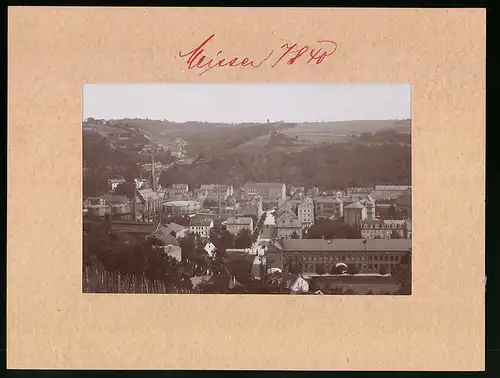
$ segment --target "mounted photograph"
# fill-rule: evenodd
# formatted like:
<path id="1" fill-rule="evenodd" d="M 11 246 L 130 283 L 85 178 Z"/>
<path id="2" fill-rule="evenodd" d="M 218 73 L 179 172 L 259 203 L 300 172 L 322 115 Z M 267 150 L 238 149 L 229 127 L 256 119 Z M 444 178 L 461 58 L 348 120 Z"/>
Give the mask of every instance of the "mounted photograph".
<path id="1" fill-rule="evenodd" d="M 88 84 L 83 87 L 82 143 L 83 219 L 82 292 L 87 293 L 190 294 L 377 295 L 412 295 L 412 191 L 411 84 L 306 84 Z"/>

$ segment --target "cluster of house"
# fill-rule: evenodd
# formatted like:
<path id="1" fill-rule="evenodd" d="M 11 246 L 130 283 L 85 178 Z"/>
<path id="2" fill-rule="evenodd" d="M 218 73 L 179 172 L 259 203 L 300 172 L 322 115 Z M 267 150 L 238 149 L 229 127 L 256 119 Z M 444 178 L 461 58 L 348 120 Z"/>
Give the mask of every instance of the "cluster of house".
<path id="1" fill-rule="evenodd" d="M 132 217 L 116 217 L 112 227 L 121 231 L 141 234 L 149 239 L 153 238 L 159 241 L 159 247 L 167 254 L 178 260 L 182 258 L 180 247 L 177 238 L 191 233 L 207 239 L 218 220 L 227 230 L 236 236 L 243 228 L 254 232 L 259 219 L 263 219 L 259 237 L 250 251 L 228 250 L 228 255 L 235 259 L 249 259 L 250 270 L 254 276 L 259 276 L 259 266 L 266 265 L 265 273 L 276 273 L 267 277 L 279 283 L 280 290 L 302 291 L 308 283 L 301 275 L 285 276 L 286 265 L 290 260 L 300 264 L 305 274 L 313 274 L 321 264 L 328 272 L 339 264 L 354 265 L 363 273 L 376 272 L 383 267 L 389 271 L 400 262 L 402 257 L 411 252 L 411 216 L 404 220 L 378 219 L 376 211 L 376 202 L 372 195 L 373 191 L 351 188 L 345 192 L 320 193 L 316 188 L 306 191 L 301 187 L 291 187 L 288 191 L 284 183 L 247 183 L 236 191 L 232 185 L 210 184 L 191 191 L 187 184 L 178 184 L 166 189 L 153 189 L 154 184 L 146 181 L 136 188 L 134 199 L 111 194 L 98 198 L 86 198 L 85 207 L 89 214 L 100 216 L 107 214 L 125 215 L 129 213 Z M 304 239 L 304 233 L 318 219 L 341 219 L 348 224 L 357 226 L 361 231 L 362 239 Z M 411 196 L 408 189 L 378 186 L 378 190 L 386 190 L 389 197 L 399 192 L 396 202 L 398 206 L 411 212 Z M 164 214 L 189 215 L 189 226 L 181 226 L 174 223 L 162 224 Z M 122 182 L 111 181 L 110 187 Z"/>
<path id="2" fill-rule="evenodd" d="M 202 236 L 208 236 L 215 219 L 220 219 L 229 231 L 236 233 L 245 228 L 252 230 L 265 211 L 272 209 L 273 225 L 276 237 L 280 239 L 302 239 L 305 231 L 319 219 L 342 219 L 345 223 L 359 228 L 364 239 L 412 238 L 411 225 L 411 196 L 408 192 L 409 187 L 396 187 L 376 186 L 375 190 L 386 190 L 388 198 L 397 193 L 396 204 L 398 210 L 408 211 L 409 216 L 404 220 L 381 219 L 376 215 L 378 206 L 368 188 L 349 188 L 346 192 L 320 193 L 316 187 L 306 192 L 303 187 L 290 187 L 288 197 L 285 183 L 262 183 L 248 182 L 236 191 L 232 185 L 222 184 L 205 184 L 191 191 L 187 184 L 175 184 L 168 188 L 155 188 L 157 184 L 148 180 L 136 179 L 136 188 L 135 197 L 131 199 L 124 197 L 110 195 L 96 199 L 88 199 L 83 211 L 89 215 L 102 216 L 109 214 L 130 215 L 132 220 L 151 221 L 158 221 L 161 214 L 190 216 L 194 229 Z M 109 180 L 111 191 L 123 182 L 123 179 Z M 211 218 L 212 222 L 208 221 L 200 221 L 196 215 L 200 215 L 204 219 Z"/>
<path id="3" fill-rule="evenodd" d="M 174 156 L 179 159 L 181 159 L 186 158 L 187 148 L 187 142 L 186 142 L 181 138 L 177 137 L 173 142 L 166 145 L 165 148 Z"/>

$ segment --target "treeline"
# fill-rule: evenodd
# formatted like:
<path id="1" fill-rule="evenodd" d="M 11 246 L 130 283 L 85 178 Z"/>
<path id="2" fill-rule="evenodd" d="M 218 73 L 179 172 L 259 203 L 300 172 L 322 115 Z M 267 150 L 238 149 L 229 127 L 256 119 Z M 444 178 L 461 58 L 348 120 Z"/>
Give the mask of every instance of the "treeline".
<path id="1" fill-rule="evenodd" d="M 152 157 L 148 154 L 139 154 L 137 150 L 120 148 L 113 149 L 105 138 L 96 133 L 85 133 L 83 139 L 83 162 L 84 166 L 83 185 L 83 192 L 84 196 L 97 196 L 109 191 L 107 179 L 122 177 L 130 180 L 140 176 L 140 165 L 150 163 Z M 163 151 L 155 154 L 155 160 L 167 165 L 174 160 L 173 156 L 167 151 Z"/>
<path id="2" fill-rule="evenodd" d="M 373 133 L 364 133 L 355 138 L 361 141 L 375 143 L 396 143 L 411 144 L 411 133 L 400 133 L 394 130 L 386 130 Z"/>
<path id="3" fill-rule="evenodd" d="M 160 185 L 167 186 L 176 183 L 186 183 L 193 187 L 206 183 L 213 183 L 217 181 L 227 184 L 240 185 L 246 181 L 269 182 L 276 181 L 298 186 L 328 188 L 357 187 L 371 186 L 382 183 L 397 185 L 411 185 L 411 147 L 392 144 L 377 146 L 343 144 L 319 146 L 300 152 L 288 152 L 269 149 L 260 154 L 252 155 L 241 153 L 226 153 L 212 159 L 208 162 L 196 165 L 175 166 L 163 173 L 160 179 Z"/>
<path id="4" fill-rule="evenodd" d="M 329 239 L 358 239 L 362 238 L 360 229 L 354 226 L 349 225 L 342 220 L 319 219 L 310 227 L 306 234 L 306 238 L 311 239 L 318 239 L 322 238 Z"/>

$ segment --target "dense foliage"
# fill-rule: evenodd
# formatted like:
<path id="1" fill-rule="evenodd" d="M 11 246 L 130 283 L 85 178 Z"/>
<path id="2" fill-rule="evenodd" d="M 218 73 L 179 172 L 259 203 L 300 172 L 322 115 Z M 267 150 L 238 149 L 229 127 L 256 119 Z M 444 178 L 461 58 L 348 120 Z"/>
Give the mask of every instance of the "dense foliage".
<path id="1" fill-rule="evenodd" d="M 175 166 L 164 172 L 160 178 L 160 185 L 167 186 L 178 182 L 186 183 L 193 187 L 206 183 L 212 183 L 217 180 L 222 183 L 240 185 L 246 181 L 269 182 L 285 182 L 291 185 L 310 187 L 317 186 L 321 188 L 340 188 L 362 186 L 371 186 L 381 183 L 397 185 L 406 185 L 411 184 L 411 147 L 396 144 L 382 145 L 364 145 L 341 144 L 314 147 L 305 151 L 295 152 L 278 151 L 271 149 L 265 150 L 262 154 L 226 153 L 212 159 L 205 163 L 190 165 Z"/>
<path id="2" fill-rule="evenodd" d="M 107 139 L 96 133 L 85 133 L 83 139 L 83 162 L 84 166 L 83 185 L 83 190 L 84 196 L 97 196 L 109 191 L 108 179 L 121 177 L 131 180 L 140 176 L 141 164 L 151 164 L 151 155 L 147 154 L 140 154 L 135 148 L 113 148 Z M 162 151 L 155 154 L 155 160 L 164 164 L 169 164 L 175 159 L 168 151 Z M 146 140 L 144 137 L 139 145 L 143 147 Z"/>
<path id="3" fill-rule="evenodd" d="M 326 239 L 357 239 L 361 238 L 361 234 L 360 230 L 355 227 L 348 224 L 341 220 L 328 220 L 318 219 L 309 229 L 306 236 L 309 239 L 318 239 L 323 237 Z"/>

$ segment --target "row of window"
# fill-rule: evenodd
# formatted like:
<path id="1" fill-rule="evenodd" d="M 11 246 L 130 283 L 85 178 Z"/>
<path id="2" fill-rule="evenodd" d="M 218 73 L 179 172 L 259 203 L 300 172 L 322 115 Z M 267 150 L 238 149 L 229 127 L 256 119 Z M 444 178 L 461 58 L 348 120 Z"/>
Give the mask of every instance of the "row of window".
<path id="1" fill-rule="evenodd" d="M 375 263 L 373 264 L 368 264 L 367 268 L 372 269 L 376 269 L 376 270 L 380 269 L 383 265 L 386 268 L 392 268 L 396 266 L 397 265 L 396 263 L 392 263 L 382 264 Z M 313 272 L 316 270 L 316 266 L 321 264 L 307 263 L 303 265 L 303 269 L 306 271 Z M 335 267 L 335 265 L 326 263 L 324 265 L 326 269 L 327 270 L 331 270 L 330 269 Z M 366 268 L 366 265 L 362 264 L 354 264 L 358 269 L 362 269 Z"/>
<path id="2" fill-rule="evenodd" d="M 326 256 L 320 256 L 316 255 L 310 256 L 295 256 L 304 261 L 321 261 L 325 262 L 329 261 L 336 262 L 362 261 L 365 261 L 365 254 L 361 255 L 348 255 Z M 398 255 L 368 255 L 368 261 L 392 261 L 399 262 L 401 257 Z M 284 257 L 291 257 L 289 254 Z"/>
<path id="3" fill-rule="evenodd" d="M 400 235 L 402 235 L 404 234 L 402 230 L 391 230 L 393 231 L 385 230 L 364 230 L 364 229 L 360 231 L 364 234 L 370 235 L 385 234 L 390 234 L 391 232 L 395 232 Z"/>
<path id="4" fill-rule="evenodd" d="M 364 223 L 363 228 L 369 228 L 373 229 L 373 228 L 377 229 L 392 228 L 403 228 L 403 225 L 401 224 L 382 224 L 384 225 L 376 224 L 365 224 Z"/>

